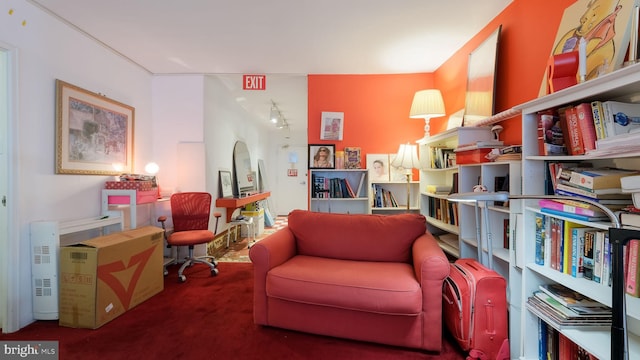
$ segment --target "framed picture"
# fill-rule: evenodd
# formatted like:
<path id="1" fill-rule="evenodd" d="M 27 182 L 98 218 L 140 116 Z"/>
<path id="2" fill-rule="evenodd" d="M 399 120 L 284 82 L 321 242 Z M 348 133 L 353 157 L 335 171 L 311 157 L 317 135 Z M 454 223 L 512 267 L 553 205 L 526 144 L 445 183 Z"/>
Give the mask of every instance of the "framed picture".
<path id="1" fill-rule="evenodd" d="M 322 112 L 320 140 L 343 140 L 344 116 L 344 112 Z"/>
<path id="2" fill-rule="evenodd" d="M 369 182 L 388 182 L 390 178 L 389 171 L 389 158 L 388 154 L 366 154 L 366 163 L 369 175 Z"/>
<path id="3" fill-rule="evenodd" d="M 103 96 L 83 89 L 60 80 L 56 80 L 56 174 L 115 175 L 132 172 L 133 166 L 133 148 L 134 108 Z"/>
<path id="4" fill-rule="evenodd" d="M 335 169 L 335 145 L 329 144 L 309 144 L 309 169 L 319 169 L 323 168 L 328 169 Z"/>
<path id="5" fill-rule="evenodd" d="M 344 169 L 361 169 L 361 147 L 344 147 Z"/>
<path id="6" fill-rule="evenodd" d="M 233 195 L 233 189 L 231 171 L 227 170 L 220 170 L 219 173 L 220 195 L 220 196 L 224 198 L 227 197 L 232 197 Z"/>

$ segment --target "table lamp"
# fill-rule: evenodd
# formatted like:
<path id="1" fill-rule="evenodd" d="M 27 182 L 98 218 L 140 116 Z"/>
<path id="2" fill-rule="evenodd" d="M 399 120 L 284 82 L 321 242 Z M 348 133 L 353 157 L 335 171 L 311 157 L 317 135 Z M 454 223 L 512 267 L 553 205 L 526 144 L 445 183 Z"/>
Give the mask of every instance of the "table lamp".
<path id="1" fill-rule="evenodd" d="M 440 90 L 435 89 L 419 90 L 414 94 L 409 117 L 412 118 L 424 118 L 425 122 L 424 132 L 425 130 L 425 138 L 430 136 L 430 118 L 445 116 L 445 109 L 443 99 Z"/>
<path id="2" fill-rule="evenodd" d="M 604 212 L 609 218 L 612 224 L 609 230 L 609 238 L 611 245 L 612 297 L 611 352 L 611 359 L 621 359 L 628 360 L 628 346 L 626 320 L 626 311 L 624 281 L 624 245 L 634 239 L 640 239 L 640 231 L 621 228 L 620 220 L 612 210 L 596 201 L 568 196 L 550 195 L 512 195 L 507 192 L 468 192 L 449 195 L 448 201 L 467 202 L 507 201 L 511 199 L 537 199 L 566 200 L 579 201 L 596 207 Z M 491 239 L 488 230 L 488 250 L 491 255 Z M 484 206 L 485 212 L 485 221 L 488 221 L 488 213 L 487 206 Z"/>
<path id="3" fill-rule="evenodd" d="M 395 159 L 391 162 L 391 166 L 399 168 L 403 168 L 405 172 L 407 184 L 407 213 L 410 209 L 410 184 L 412 169 L 421 167 L 417 155 L 417 146 L 409 144 L 401 144 Z"/>

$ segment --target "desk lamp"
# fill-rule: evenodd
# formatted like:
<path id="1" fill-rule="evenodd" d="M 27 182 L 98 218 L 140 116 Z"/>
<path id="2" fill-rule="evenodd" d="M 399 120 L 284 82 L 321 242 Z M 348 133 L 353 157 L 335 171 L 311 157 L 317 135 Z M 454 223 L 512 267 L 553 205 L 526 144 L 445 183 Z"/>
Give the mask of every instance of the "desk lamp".
<path id="1" fill-rule="evenodd" d="M 417 146 L 408 144 L 400 144 L 398 152 L 394 160 L 392 161 L 391 166 L 404 169 L 407 183 L 407 213 L 410 209 L 410 184 L 412 169 L 421 167 L 420 166 L 417 154 Z"/>
<path id="2" fill-rule="evenodd" d="M 543 199 L 579 201 L 592 205 L 603 211 L 609 218 L 612 224 L 609 230 L 609 239 L 612 247 L 611 251 L 612 277 L 612 313 L 611 336 L 611 359 L 621 359 L 628 360 L 628 347 L 626 321 L 626 311 L 624 281 L 624 246 L 629 240 L 640 239 L 640 231 L 621 228 L 621 224 L 617 216 L 607 207 L 597 202 L 585 199 L 568 196 L 548 195 L 512 195 L 507 192 L 468 192 L 466 193 L 458 193 L 449 195 L 448 200 L 460 202 L 499 201 L 507 201 L 511 199 Z M 488 231 L 488 250 L 491 255 L 491 239 Z M 488 219 L 488 213 L 487 206 L 485 206 L 485 219 Z"/>

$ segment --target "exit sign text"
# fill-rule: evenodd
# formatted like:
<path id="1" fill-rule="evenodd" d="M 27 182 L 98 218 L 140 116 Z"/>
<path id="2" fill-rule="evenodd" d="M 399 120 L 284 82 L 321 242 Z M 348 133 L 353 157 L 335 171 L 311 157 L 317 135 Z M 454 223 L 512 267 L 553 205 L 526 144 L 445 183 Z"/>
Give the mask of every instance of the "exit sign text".
<path id="1" fill-rule="evenodd" d="M 243 75 L 243 90 L 266 90 L 266 75 Z"/>

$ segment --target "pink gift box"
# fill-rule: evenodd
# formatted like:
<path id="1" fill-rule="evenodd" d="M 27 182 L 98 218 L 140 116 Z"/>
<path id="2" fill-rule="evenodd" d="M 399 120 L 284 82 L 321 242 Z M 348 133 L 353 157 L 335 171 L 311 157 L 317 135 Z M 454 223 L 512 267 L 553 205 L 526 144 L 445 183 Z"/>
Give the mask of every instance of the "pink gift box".
<path id="1" fill-rule="evenodd" d="M 141 191 L 151 191 L 153 188 L 153 181 L 135 181 L 106 181 L 105 186 L 106 189 L 129 189 Z"/>

